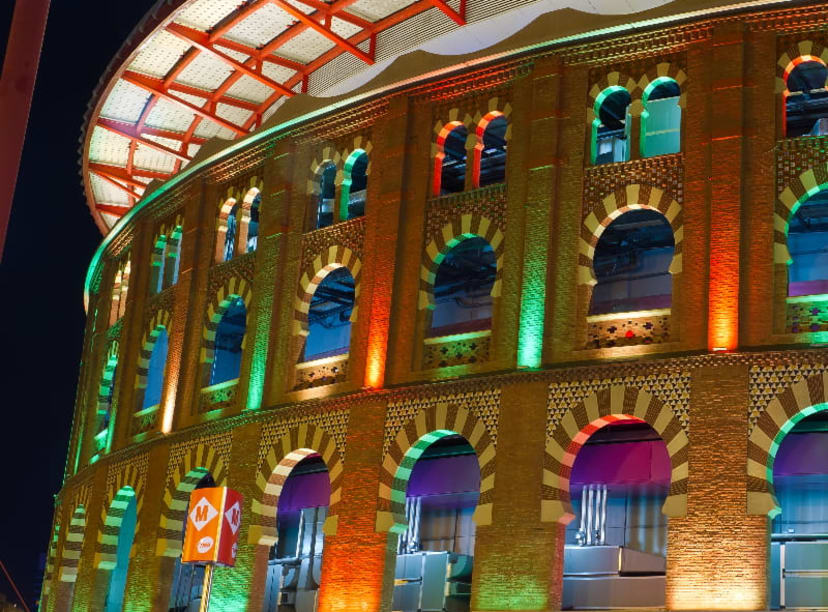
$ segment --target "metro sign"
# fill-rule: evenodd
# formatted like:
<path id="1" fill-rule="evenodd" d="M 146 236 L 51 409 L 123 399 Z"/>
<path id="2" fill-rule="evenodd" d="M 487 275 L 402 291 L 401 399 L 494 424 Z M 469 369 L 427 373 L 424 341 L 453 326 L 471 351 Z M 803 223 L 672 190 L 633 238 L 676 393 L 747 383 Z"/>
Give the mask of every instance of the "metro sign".
<path id="1" fill-rule="evenodd" d="M 222 487 L 195 489 L 191 494 L 181 562 L 188 563 L 213 564 L 231 566 L 235 564 L 238 537 L 241 524 L 242 496 L 234 490 Z"/>
<path id="2" fill-rule="evenodd" d="M 197 531 L 201 531 L 204 527 L 206 525 L 218 515 L 218 512 L 212 504 L 208 501 L 206 497 L 202 497 L 200 500 L 190 513 L 189 517 L 191 522 L 195 527 Z"/>

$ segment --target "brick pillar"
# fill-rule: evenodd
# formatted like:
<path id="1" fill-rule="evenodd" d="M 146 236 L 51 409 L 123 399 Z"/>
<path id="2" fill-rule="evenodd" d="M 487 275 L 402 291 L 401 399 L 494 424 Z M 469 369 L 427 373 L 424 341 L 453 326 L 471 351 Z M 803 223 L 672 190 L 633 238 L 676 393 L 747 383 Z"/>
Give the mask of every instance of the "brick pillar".
<path id="1" fill-rule="evenodd" d="M 96 569 L 94 563 L 98 533 L 102 527 L 100 510 L 106 502 L 106 469 L 97 469 L 94 475 L 86 515 L 86 524 L 76 580 L 75 584 L 68 584 L 60 581 L 60 564 L 62 553 L 56 560 L 52 591 L 55 604 L 54 610 L 89 610 L 96 609 L 93 604 L 95 595 L 101 588 L 102 581 L 104 590 L 108 584 L 109 572 Z M 74 508 L 65 507 L 60 510 L 65 514 L 60 536 L 63 540 L 59 546 L 64 546 L 67 531 L 70 525 Z M 72 497 L 67 495 L 63 499 L 64 503 Z"/>
<path id="2" fill-rule="evenodd" d="M 682 245 L 682 257 L 683 267 L 680 279 L 681 288 L 674 279 L 674 289 L 680 289 L 673 295 L 671 325 L 678 329 L 677 337 L 687 349 L 703 350 L 707 347 L 707 302 L 709 265 L 708 240 L 710 222 L 708 206 L 709 199 L 710 151 L 709 133 L 710 129 L 710 45 L 695 45 L 687 51 L 687 74 L 693 76 L 686 81 L 686 104 L 682 111 L 682 154 L 684 162 L 684 196 L 682 203 L 684 231 Z"/>
<path id="3" fill-rule="evenodd" d="M 546 435 L 547 394 L 546 382 L 516 382 L 502 387 L 493 507 L 492 525 L 477 527 L 471 607 L 473 611 L 514 610 L 528 611 L 556 609 L 560 607 L 562 585 L 564 525 L 557 523 L 541 523 L 541 491 L 543 483 L 543 458 Z"/>
<path id="4" fill-rule="evenodd" d="M 208 274 L 214 258 L 215 229 L 219 189 L 218 185 L 199 183 L 189 195 L 185 211 L 185 223 L 181 246 L 179 277 L 177 285 L 172 325 L 176 336 L 176 347 L 191 358 L 181 360 L 178 365 L 175 387 L 174 417 L 172 421 L 173 429 L 180 429 L 197 422 L 202 383 L 200 359 L 206 303 L 212 296 L 208 295 Z M 171 355 L 173 348 L 173 339 L 171 335 L 169 342 Z"/>
<path id="5" fill-rule="evenodd" d="M 228 476 L 228 484 L 244 496 L 242 524 L 239 534 L 236 564 L 234 568 L 218 568 L 214 570 L 210 607 L 213 612 L 239 612 L 245 609 L 261 611 L 265 584 L 264 579 L 253 582 L 254 570 L 257 564 L 262 563 L 267 564 L 267 559 L 257 555 L 258 545 L 248 543 L 249 518 L 252 501 L 261 493 L 258 488 L 256 479 L 250 477 L 257 471 L 259 442 L 261 435 L 261 423 L 252 423 L 232 430 L 232 445 Z M 267 573 L 258 572 L 262 579 Z"/>
<path id="6" fill-rule="evenodd" d="M 404 175 L 405 147 L 409 129 L 408 120 L 409 98 L 397 97 L 391 100 L 388 111 L 376 128 L 377 140 L 373 150 L 382 151 L 382 163 L 374 163 L 368 186 L 368 198 L 366 204 L 366 222 L 362 281 L 363 289 L 361 296 L 364 306 L 360 306 L 360 318 L 368 322 L 364 385 L 369 387 L 380 388 L 384 386 L 393 290 L 401 208 L 405 184 Z"/>
<path id="7" fill-rule="evenodd" d="M 742 188 L 744 129 L 744 73 L 745 65 L 744 24 L 734 22 L 717 25 L 714 30 L 709 64 L 711 79 L 710 100 L 711 125 L 710 164 L 715 171 L 710 179 L 710 219 L 711 225 L 709 249 L 710 258 L 708 324 L 708 348 L 733 350 L 738 347 L 739 314 L 740 256 Z"/>
<path id="8" fill-rule="evenodd" d="M 747 516 L 746 481 L 748 387 L 749 377 L 748 366 L 730 366 L 723 364 L 693 370 L 691 382 L 691 420 L 689 456 L 688 511 L 686 517 L 670 517 L 668 530 L 666 599 L 668 609 L 764 609 L 767 603 L 769 520 L 762 516 Z"/>
<path id="9" fill-rule="evenodd" d="M 543 341 L 547 296 L 553 292 L 547 289 L 551 215 L 552 205 L 557 186 L 559 161 L 557 157 L 560 121 L 559 116 L 559 103 L 561 79 L 560 60 L 556 57 L 537 61 L 532 76 L 531 107 L 534 111 L 530 120 L 521 126 L 527 129 L 524 140 L 528 143 L 525 163 L 528 176 L 525 197 L 524 235 L 521 241 L 522 255 L 522 280 L 517 355 L 517 366 L 522 367 L 539 367 L 542 362 Z M 518 137 L 525 135 L 517 133 L 517 127 L 514 131 Z M 528 113 L 521 114 L 528 117 Z"/>
<path id="10" fill-rule="evenodd" d="M 776 106 L 779 96 L 769 95 L 775 88 L 775 76 L 768 66 L 774 66 L 777 59 L 776 36 L 773 32 L 756 31 L 749 34 L 746 62 L 745 103 L 745 177 L 749 177 L 744 186 L 743 221 L 745 235 L 751 237 L 742 244 L 742 258 L 746 271 L 742 278 L 741 335 L 743 345 L 754 346 L 768 342 L 774 331 L 774 315 L 781 314 L 784 328 L 785 299 L 787 292 L 786 279 L 779 283 L 774 282 L 773 242 L 774 238 L 774 210 L 776 194 L 775 180 Z M 775 288 L 782 288 L 781 295 L 777 298 Z"/>
<path id="11" fill-rule="evenodd" d="M 342 494 L 335 534 L 326 534 L 317 612 L 386 612 L 390 610 L 396 549 L 397 534 L 376 532 L 376 515 L 382 455 L 385 418 L 385 402 L 379 399 L 356 403 L 350 411 L 342 485 Z"/>
<path id="12" fill-rule="evenodd" d="M 578 250 L 583 213 L 583 186 L 584 164 L 588 163 L 589 131 L 591 127 L 586 123 L 584 93 L 589 87 L 588 71 L 584 68 L 567 66 L 563 71 L 560 88 L 559 130 L 557 156 L 559 166 L 556 196 L 552 209 L 552 226 L 555 230 L 550 259 L 550 278 L 548 286 L 555 289 L 549 296 L 544 335 L 544 362 L 572 359 L 572 351 L 582 348 L 586 338 L 586 316 L 589 305 L 590 287 L 577 285 Z M 580 141 L 584 146 L 576 146 Z"/>

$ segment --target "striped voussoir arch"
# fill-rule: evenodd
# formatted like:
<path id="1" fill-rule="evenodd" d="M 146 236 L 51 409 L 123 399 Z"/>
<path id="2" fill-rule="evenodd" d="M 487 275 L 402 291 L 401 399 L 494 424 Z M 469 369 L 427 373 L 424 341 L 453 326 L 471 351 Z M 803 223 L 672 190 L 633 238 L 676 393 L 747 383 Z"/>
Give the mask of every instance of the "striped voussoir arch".
<path id="1" fill-rule="evenodd" d="M 352 323 L 357 320 L 360 286 L 360 281 L 362 264 L 360 259 L 350 248 L 334 245 L 319 254 L 302 274 L 296 296 L 293 335 L 298 336 L 306 336 L 308 332 L 308 313 L 312 297 L 322 280 L 333 270 L 342 267 L 348 268 L 354 280 L 354 305 L 350 319 Z"/>
<path id="2" fill-rule="evenodd" d="M 147 327 L 142 342 L 137 365 L 136 385 L 136 389 L 142 390 L 146 388 L 150 360 L 155 343 L 162 329 L 169 333 L 171 315 L 169 311 L 165 310 L 159 310 L 154 314 Z"/>
<path id="3" fill-rule="evenodd" d="M 828 184 L 828 164 L 824 164 L 808 170 L 802 174 L 783 189 L 778 196 L 775 204 L 774 219 L 774 264 L 789 264 L 792 260 L 787 245 L 789 222 L 800 205 L 820 191 Z"/>
<path id="4" fill-rule="evenodd" d="M 87 519 L 86 504 L 87 500 L 85 498 L 82 502 L 78 502 L 72 514 L 66 534 L 61 557 L 59 576 L 59 581 L 64 582 L 73 583 L 77 580 L 78 568 L 80 560 L 85 533 Z"/>
<path id="5" fill-rule="evenodd" d="M 799 380 L 772 399 L 757 421 L 748 439 L 747 466 L 747 514 L 752 515 L 767 515 L 772 518 L 780 512 L 780 507 L 776 498 L 773 485 L 773 466 L 776 453 L 785 435 L 801 420 L 812 414 L 828 409 L 828 371 Z"/>
<path id="6" fill-rule="evenodd" d="M 828 64 L 828 49 L 820 43 L 809 40 L 803 40 L 796 44 L 789 47 L 782 52 L 778 59 L 776 69 L 776 93 L 787 92 L 787 79 L 791 71 L 800 63 L 807 61 L 816 61 L 824 64 Z"/>
<path id="7" fill-rule="evenodd" d="M 479 237 L 487 241 L 494 252 L 496 260 L 496 276 L 491 292 L 492 297 L 500 297 L 502 284 L 504 241 L 504 235 L 500 228 L 488 218 L 475 214 L 465 214 L 456 217 L 442 228 L 440 232 L 432 236 L 424 251 L 420 274 L 418 308 L 423 309 L 433 307 L 434 301 L 433 291 L 437 272 L 441 263 L 452 248 L 464 240 L 475 237 Z"/>
<path id="8" fill-rule="evenodd" d="M 135 533 L 139 531 L 141 519 L 141 509 L 143 501 L 144 478 L 135 466 L 126 466 L 116 477 L 109 487 L 106 502 L 102 508 L 101 528 L 98 534 L 95 561 L 95 567 L 99 569 L 110 570 L 114 569 L 117 559 L 117 548 L 123 518 L 130 503 L 134 499 L 136 506 L 136 518 Z"/>
<path id="9" fill-rule="evenodd" d="M 98 415 L 102 415 L 110 410 L 112 396 L 111 389 L 114 376 L 118 361 L 119 351 L 119 343 L 115 339 L 109 346 L 105 357 L 99 386 L 99 390 L 97 404 Z"/>
<path id="10" fill-rule="evenodd" d="M 661 212 L 670 224 L 673 230 L 675 243 L 673 259 L 669 268 L 670 273 L 674 276 L 682 272 L 683 215 L 681 205 L 666 192 L 658 188 L 642 184 L 630 184 L 605 197 L 584 220 L 579 241 L 578 270 L 578 284 L 595 285 L 597 281 L 594 273 L 593 264 L 595 249 L 605 229 L 617 218 L 624 213 L 636 209 L 651 209 Z"/>
<path id="11" fill-rule="evenodd" d="M 201 355 L 201 363 L 206 364 L 212 364 L 215 352 L 215 339 L 218 326 L 224 314 L 235 298 L 241 298 L 249 314 L 252 292 L 251 287 L 245 279 L 233 276 L 217 292 L 207 305 L 206 320 L 204 328 Z M 247 334 L 242 338 L 242 350 L 244 350 Z M 209 379 L 209 368 L 206 368 L 207 374 Z"/>
<path id="12" fill-rule="evenodd" d="M 319 454 L 327 466 L 330 483 L 330 498 L 327 517 L 324 527 L 325 535 L 336 534 L 338 509 L 341 498 L 343 463 L 342 453 L 333 438 L 322 428 L 309 424 L 303 424 L 292 429 L 275 442 L 269 451 L 257 476 L 257 486 L 261 492 L 260 499 L 253 499 L 251 523 L 249 534 L 249 543 L 270 546 L 277 542 L 277 516 L 278 504 L 282 489 L 294 466 L 306 457 L 315 454 Z"/>
<path id="13" fill-rule="evenodd" d="M 596 117 L 595 110 L 596 102 L 601 94 L 609 88 L 618 87 L 626 89 L 632 98 L 637 93 L 638 87 L 636 80 L 629 75 L 618 71 L 614 71 L 604 75 L 598 82 L 592 85 L 588 94 L 588 103 L 587 107 L 588 121 L 590 124 Z"/>
<path id="14" fill-rule="evenodd" d="M 476 525 L 489 525 L 492 520 L 492 504 L 495 475 L 496 448 L 483 422 L 467 409 L 444 402 L 420 412 L 404 426 L 400 430 L 383 459 L 380 481 L 376 528 L 377 532 L 388 532 L 403 533 L 407 527 L 405 512 L 406 491 L 410 475 L 416 462 L 428 446 L 445 436 L 456 434 L 462 435 L 475 450 L 480 470 L 480 484 L 479 499 L 474 515 Z"/>
<path id="15" fill-rule="evenodd" d="M 213 448 L 204 444 L 199 444 L 184 455 L 169 481 L 165 491 L 156 547 L 156 554 L 160 556 L 177 557 L 181 555 L 182 538 L 190 494 L 205 475 L 211 475 L 217 486 L 225 486 L 227 472 L 224 460 Z"/>
<path id="16" fill-rule="evenodd" d="M 568 523 L 574 516 L 570 499 L 569 480 L 576 455 L 588 438 L 601 427 L 617 420 L 635 418 L 647 423 L 664 439 L 671 462 L 671 482 L 668 496 L 661 511 L 668 516 L 681 516 L 686 515 L 688 471 L 688 437 L 670 408 L 657 398 L 635 387 L 623 385 L 615 385 L 609 388 L 594 393 L 565 414 L 552 434 L 547 436 L 544 464 L 541 507 L 542 521 Z"/>
<path id="17" fill-rule="evenodd" d="M 672 79 L 678 86 L 682 93 L 679 104 L 680 107 L 684 108 L 686 99 L 685 84 L 687 77 L 686 73 L 678 66 L 669 62 L 661 62 L 647 71 L 641 78 L 638 83 L 638 95 L 642 95 L 652 83 L 665 79 Z"/>
<path id="18" fill-rule="evenodd" d="M 50 542 L 44 576 L 42 591 L 43 598 L 49 595 L 52 589 L 52 582 L 57 555 L 57 551 L 58 547 L 61 529 L 60 513 L 57 511 L 52 531 L 52 536 Z M 48 609 L 44 604 L 42 609 Z"/>

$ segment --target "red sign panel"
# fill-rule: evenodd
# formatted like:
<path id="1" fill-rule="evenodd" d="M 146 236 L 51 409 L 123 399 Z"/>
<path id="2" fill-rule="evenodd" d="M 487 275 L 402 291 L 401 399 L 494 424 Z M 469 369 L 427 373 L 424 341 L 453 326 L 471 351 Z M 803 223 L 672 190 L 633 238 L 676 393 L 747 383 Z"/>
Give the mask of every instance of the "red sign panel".
<path id="1" fill-rule="evenodd" d="M 241 523 L 242 495 L 231 489 L 222 487 L 196 489 L 191 493 L 186 524 L 184 544 L 182 554 L 182 562 L 215 564 L 234 567 L 239 533 Z"/>

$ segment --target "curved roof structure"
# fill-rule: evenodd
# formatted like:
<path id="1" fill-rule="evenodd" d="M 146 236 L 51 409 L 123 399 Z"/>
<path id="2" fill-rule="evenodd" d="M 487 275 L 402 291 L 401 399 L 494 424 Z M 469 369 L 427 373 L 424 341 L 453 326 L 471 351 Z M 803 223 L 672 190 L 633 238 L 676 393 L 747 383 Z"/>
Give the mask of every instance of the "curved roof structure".
<path id="1" fill-rule="evenodd" d="M 571 8 L 601 16 L 593 26 L 589 20 L 578 19 L 577 30 L 586 32 L 611 18 L 648 11 L 631 21 L 645 25 L 650 16 L 675 19 L 712 10 L 747 8 L 754 5 L 783 4 L 791 0 L 694 0 L 400 0 L 158 0 L 110 64 L 90 102 L 82 138 L 82 172 L 88 204 L 97 225 L 105 235 L 141 199 L 147 185 L 154 179 L 165 181 L 188 165 L 204 143 L 213 138 L 235 140 L 255 131 L 289 98 L 306 94 L 316 99 L 342 95 L 366 85 L 403 54 L 419 49 L 431 55 L 454 56 L 468 55 L 508 39 L 544 14 Z"/>
<path id="2" fill-rule="evenodd" d="M 85 126 L 82 155 L 83 175 L 88 203 L 97 224 L 104 234 L 140 199 L 147 184 L 154 179 L 166 180 L 188 163 L 204 142 L 211 138 L 236 139 L 256 129 L 287 98 L 304 92 L 324 96 L 328 91 L 343 92 L 342 84 L 379 63 L 372 73 L 399 55 L 472 24 L 489 22 L 486 27 L 442 45 L 459 53 L 491 45 L 541 13 L 570 6 L 602 13 L 629 13 L 664 4 L 664 0 L 416 0 L 159 0 L 137 27 L 112 62 L 93 96 Z"/>

